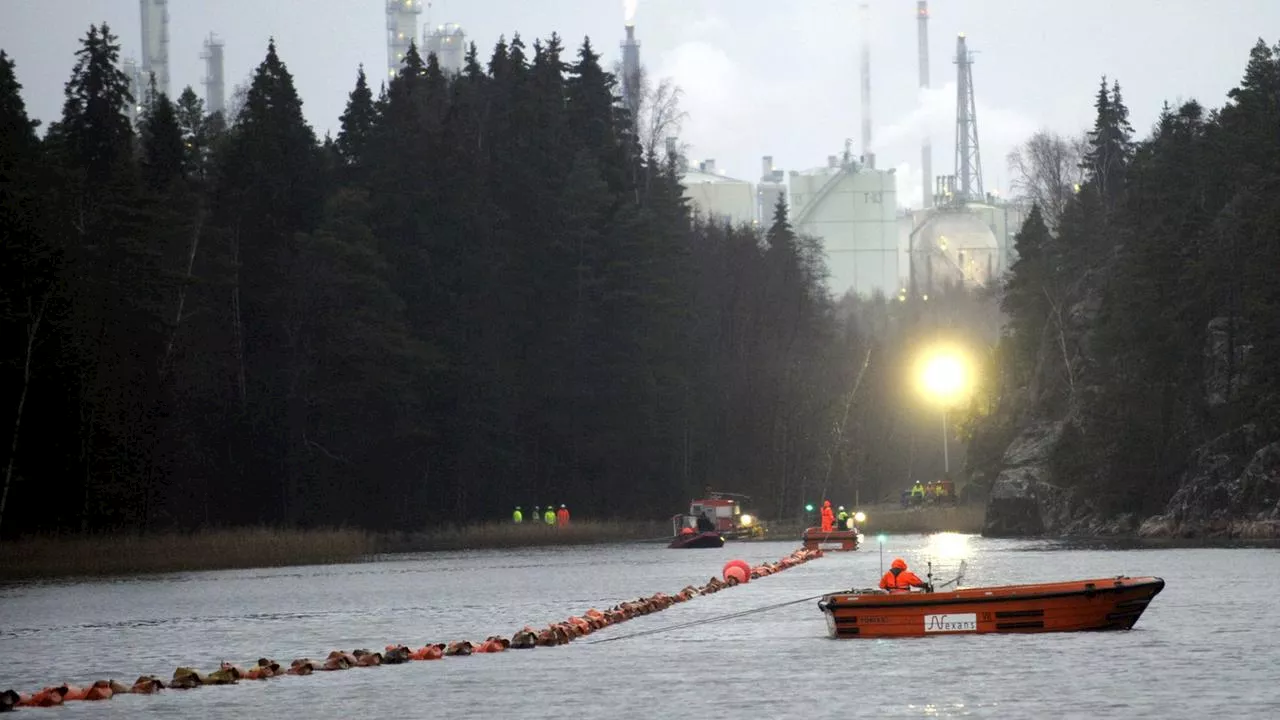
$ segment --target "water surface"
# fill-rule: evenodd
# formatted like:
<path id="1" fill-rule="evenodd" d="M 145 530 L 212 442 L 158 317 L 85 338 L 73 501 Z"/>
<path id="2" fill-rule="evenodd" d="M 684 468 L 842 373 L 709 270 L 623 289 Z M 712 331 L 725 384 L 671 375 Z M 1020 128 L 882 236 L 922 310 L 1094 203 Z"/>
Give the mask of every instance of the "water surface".
<path id="1" fill-rule="evenodd" d="M 812 601 L 752 616 L 597 644 L 591 642 L 876 583 L 882 563 L 876 547 L 839 554 L 610 628 L 566 646 L 202 688 L 50 710 L 22 710 L 30 716 L 258 718 L 297 715 L 316 718 L 385 717 L 655 718 L 888 717 L 1120 717 L 1127 718 L 1280 717 L 1280 624 L 1274 600 L 1280 596 L 1280 552 L 1275 549 L 1081 549 L 1057 542 L 994 540 L 946 534 L 890 537 L 883 562 L 902 554 L 921 575 L 932 558 L 937 579 L 950 578 L 961 557 L 967 560 L 966 586 L 1128 575 L 1159 575 L 1168 583 L 1132 632 L 938 637 L 902 640 L 831 640 Z M 213 670 L 222 659 L 248 665 L 263 655 L 287 664 L 293 657 L 322 657 L 330 650 L 485 638 L 637 597 L 706 582 L 731 557 L 758 563 L 785 557 L 798 543 L 733 543 L 722 549 L 679 551 L 643 544 L 403 555 L 361 564 L 190 573 L 103 580 L 0 585 L 0 688 L 31 690 L 63 680 L 80 683 L 110 676 L 128 683 L 144 672 L 167 679 L 178 664 Z"/>

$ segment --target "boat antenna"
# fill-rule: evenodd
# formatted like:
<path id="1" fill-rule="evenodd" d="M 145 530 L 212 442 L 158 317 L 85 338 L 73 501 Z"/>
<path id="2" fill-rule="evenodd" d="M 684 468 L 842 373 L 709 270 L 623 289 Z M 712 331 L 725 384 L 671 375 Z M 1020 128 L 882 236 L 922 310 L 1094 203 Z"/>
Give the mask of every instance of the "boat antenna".
<path id="1" fill-rule="evenodd" d="M 958 588 L 963 580 L 967 565 L 966 561 L 962 560 L 956 577 L 951 580 L 941 584 L 938 589 L 943 588 L 953 584 Z"/>
<path id="2" fill-rule="evenodd" d="M 880 576 L 884 575 L 883 559 L 884 541 L 884 534 L 878 535 L 879 545 Z"/>

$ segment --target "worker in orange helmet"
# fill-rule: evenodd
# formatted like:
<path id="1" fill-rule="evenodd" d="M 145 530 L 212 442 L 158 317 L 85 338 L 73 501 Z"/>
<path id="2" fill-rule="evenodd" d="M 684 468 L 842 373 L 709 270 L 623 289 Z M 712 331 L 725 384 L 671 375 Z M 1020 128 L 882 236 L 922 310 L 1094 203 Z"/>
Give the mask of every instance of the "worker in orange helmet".
<path id="1" fill-rule="evenodd" d="M 822 532 L 827 533 L 832 532 L 834 521 L 834 514 L 831 508 L 830 501 L 825 500 L 821 512 L 821 526 Z"/>
<path id="2" fill-rule="evenodd" d="M 928 585 L 915 574 L 909 570 L 905 561 L 901 558 L 896 558 L 892 561 L 890 570 L 884 574 L 880 582 L 880 588 L 892 593 L 909 592 L 911 587 L 920 587 L 928 589 Z"/>

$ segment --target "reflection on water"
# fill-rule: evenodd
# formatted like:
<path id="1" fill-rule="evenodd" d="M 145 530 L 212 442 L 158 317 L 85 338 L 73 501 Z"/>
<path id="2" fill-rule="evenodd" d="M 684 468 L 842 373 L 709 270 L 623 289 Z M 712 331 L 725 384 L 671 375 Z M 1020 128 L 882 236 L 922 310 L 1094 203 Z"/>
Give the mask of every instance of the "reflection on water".
<path id="1" fill-rule="evenodd" d="M 927 553 L 933 560 L 935 565 L 940 561 L 955 564 L 970 557 L 970 540 L 979 536 L 950 532 L 943 532 L 929 535 Z"/>
<path id="2" fill-rule="evenodd" d="M 126 696 L 92 706 L 94 717 L 415 717 L 440 714 L 450 717 L 859 717 L 1209 717 L 1278 717 L 1280 710 L 1273 669 L 1280 660 L 1280 625 L 1272 617 L 1280 555 L 1275 549 L 1128 549 L 1105 545 L 1083 549 L 1057 542 L 989 540 L 960 534 L 887 537 L 883 553 L 923 570 L 932 560 L 935 577 L 949 579 L 963 559 L 967 586 L 1124 575 L 1161 575 L 1169 583 L 1131 633 L 830 641 L 821 613 L 809 602 L 767 613 L 593 645 L 583 640 L 568 646 L 350 671 L 145 696 Z M 797 547 L 789 543 L 737 543 L 715 550 L 669 550 L 652 544 L 423 554 L 355 565 L 196 573 L 90 582 L 53 582 L 0 586 L 0 688 L 34 689 L 49 683 L 112 677 L 130 682 L 142 672 L 168 676 L 178 664 L 212 669 L 222 660 L 249 663 L 264 655 L 283 661 L 343 649 L 482 638 L 660 591 L 706 582 L 729 559 L 776 560 Z M 592 640 L 688 623 L 853 586 L 873 586 L 880 576 L 880 547 L 873 541 L 856 553 L 832 553 L 821 560 L 601 632 Z M 1221 585 L 1225 574 L 1248 581 Z M 90 711 L 84 707 L 35 714 Z"/>

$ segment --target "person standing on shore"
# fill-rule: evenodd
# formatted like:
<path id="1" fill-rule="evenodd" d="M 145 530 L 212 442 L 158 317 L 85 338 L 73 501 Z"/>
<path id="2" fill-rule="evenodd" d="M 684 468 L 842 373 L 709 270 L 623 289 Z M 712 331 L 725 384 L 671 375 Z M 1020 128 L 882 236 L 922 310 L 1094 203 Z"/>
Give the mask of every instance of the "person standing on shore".
<path id="1" fill-rule="evenodd" d="M 556 514 L 552 505 L 547 505 L 543 518 L 546 524 L 553 527 L 556 523 Z"/>
<path id="2" fill-rule="evenodd" d="M 562 504 L 556 514 L 556 518 L 558 527 L 563 528 L 568 526 L 570 518 L 569 512 L 564 504 Z"/>
<path id="3" fill-rule="evenodd" d="M 521 524 L 523 521 L 523 516 L 520 505 L 516 507 L 513 513 L 512 518 L 514 524 Z"/>

